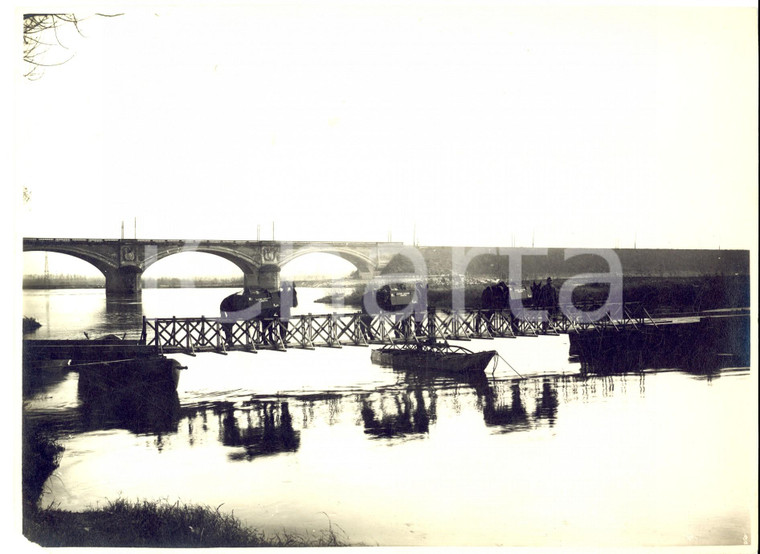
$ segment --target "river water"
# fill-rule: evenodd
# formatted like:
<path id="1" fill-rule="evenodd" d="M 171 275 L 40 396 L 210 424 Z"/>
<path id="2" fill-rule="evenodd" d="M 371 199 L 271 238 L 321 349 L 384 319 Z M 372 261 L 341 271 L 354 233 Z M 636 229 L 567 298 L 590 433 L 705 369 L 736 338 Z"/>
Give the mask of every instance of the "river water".
<path id="1" fill-rule="evenodd" d="M 707 376 L 680 371 L 660 371 L 602 377 L 581 377 L 578 364 L 569 362 L 567 336 L 460 342 L 472 350 L 497 350 L 504 359 L 482 381 L 422 377 L 372 365 L 368 347 L 319 348 L 311 351 L 173 355 L 189 368 L 181 373 L 176 407 L 148 406 L 140 421 L 95 416 L 84 410 L 77 395 L 77 372 L 69 372 L 41 392 L 24 399 L 25 417 L 46 422 L 58 431 L 65 449 L 59 468 L 47 483 L 40 503 L 78 511 L 119 498 L 176 501 L 219 507 L 262 531 L 316 534 L 330 526 L 349 542 L 383 546 L 416 545 L 644 546 L 659 545 L 741 545 L 750 539 L 750 514 L 756 501 L 754 399 L 749 370 L 727 370 Z M 81 338 L 114 332 L 137 335 L 143 314 L 149 317 L 215 316 L 227 289 L 147 289 L 140 304 L 106 303 L 103 290 L 24 291 L 24 315 L 36 317 L 44 326 L 26 338 Z M 299 313 L 334 311 L 312 301 L 328 292 L 323 289 L 299 289 Z"/>

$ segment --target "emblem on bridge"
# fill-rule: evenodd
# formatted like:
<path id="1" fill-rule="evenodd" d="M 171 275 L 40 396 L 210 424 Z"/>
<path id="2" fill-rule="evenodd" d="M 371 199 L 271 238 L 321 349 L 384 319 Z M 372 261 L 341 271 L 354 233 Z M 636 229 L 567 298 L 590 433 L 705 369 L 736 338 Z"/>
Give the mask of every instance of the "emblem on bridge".
<path id="1" fill-rule="evenodd" d="M 126 245 L 121 247 L 121 260 L 124 262 L 133 262 L 136 260 L 136 256 L 135 247 L 131 245 Z"/>
<path id="2" fill-rule="evenodd" d="M 275 246 L 264 246 L 261 251 L 262 255 L 262 261 L 269 263 L 276 262 L 278 258 L 279 254 L 279 247 Z"/>

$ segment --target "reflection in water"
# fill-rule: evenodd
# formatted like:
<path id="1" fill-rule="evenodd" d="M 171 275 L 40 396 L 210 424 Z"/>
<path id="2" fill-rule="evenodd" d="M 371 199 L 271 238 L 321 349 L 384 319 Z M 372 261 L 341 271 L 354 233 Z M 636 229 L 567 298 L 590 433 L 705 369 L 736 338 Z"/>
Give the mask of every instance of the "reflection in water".
<path id="1" fill-rule="evenodd" d="M 552 388 L 552 385 L 549 379 L 543 379 L 542 388 L 540 396 L 538 400 L 534 415 L 537 419 L 544 419 L 548 420 L 550 426 L 553 426 L 556 420 L 557 410 L 559 403 L 556 388 Z"/>
<path id="2" fill-rule="evenodd" d="M 95 330 L 99 333 L 113 333 L 120 337 L 124 336 L 128 338 L 136 338 L 142 328 L 143 306 L 141 302 L 138 302 L 120 299 L 107 299 L 106 302 L 105 316 L 102 324 Z"/>
<path id="3" fill-rule="evenodd" d="M 221 421 L 219 435 L 219 440 L 223 445 L 233 447 L 243 447 L 243 452 L 237 451 L 230 453 L 228 457 L 231 461 L 250 460 L 262 456 L 282 452 L 295 452 L 300 445 L 300 432 L 294 430 L 288 402 L 251 401 L 249 409 L 236 410 L 230 403 L 216 411 Z"/>
<path id="4" fill-rule="evenodd" d="M 487 386 L 484 390 L 484 400 L 482 408 L 485 423 L 489 426 L 500 426 L 503 433 L 518 430 L 524 430 L 529 428 L 529 420 L 528 413 L 523 403 L 519 381 L 509 384 L 511 402 L 507 403 L 503 384 L 494 382 L 493 386 Z"/>
<path id="5" fill-rule="evenodd" d="M 109 326 L 123 330 L 132 328 L 136 324 L 141 325 L 143 313 L 143 304 L 138 301 L 123 299 L 115 299 L 107 298 L 105 304 L 105 312 L 107 316 Z M 118 328 L 118 323 L 127 324 Z"/>
<path id="6" fill-rule="evenodd" d="M 32 397 L 60 383 L 66 379 L 70 370 L 69 365 L 69 360 L 39 360 L 29 356 L 25 352 L 22 367 L 22 393 L 25 398 Z"/>
<path id="7" fill-rule="evenodd" d="M 558 404 L 557 379 L 544 378 L 540 390 L 536 389 L 532 412 L 525 406 L 524 394 L 531 391 L 530 383 L 538 383 L 534 380 L 490 380 L 485 374 L 436 376 L 432 377 L 408 372 L 404 380 L 414 392 L 417 420 L 411 421 L 411 401 L 407 395 L 402 403 L 397 402 L 397 411 L 379 419 L 375 417 L 372 406 L 365 400 L 362 406 L 362 414 L 367 434 L 386 436 L 405 433 L 403 424 L 416 421 L 423 423 L 435 422 L 439 391 L 446 391 L 450 406 L 456 414 L 461 410 L 461 397 L 466 397 L 474 392 L 477 399 L 477 406 L 483 415 L 484 423 L 490 427 L 499 427 L 500 432 L 526 430 L 538 425 L 544 420 L 552 427 L 556 421 Z M 422 390 L 426 390 L 431 402 L 426 406 L 421 395 Z M 563 391 L 575 380 L 563 380 Z M 421 428 L 418 432 L 427 432 L 427 427 Z"/>
<path id="8" fill-rule="evenodd" d="M 364 425 L 364 432 L 369 435 L 386 438 L 414 434 L 423 434 L 429 431 L 431 417 L 425 402 L 422 387 L 418 386 L 409 391 L 402 391 L 395 394 L 388 403 L 383 396 L 378 403 L 365 398 L 361 398 L 361 415 Z M 434 412 L 435 397 L 432 397 L 430 410 Z"/>
<path id="9" fill-rule="evenodd" d="M 596 399 L 626 393 L 626 376 L 572 376 L 516 380 L 490 379 L 483 374 L 476 377 L 407 375 L 397 384 L 368 393 L 330 392 L 292 396 L 286 401 L 252 397 L 245 401 L 206 402 L 181 407 L 175 388 L 137 381 L 124 387 L 94 386 L 92 379 L 82 379 L 83 371 L 77 383 L 78 406 L 57 411 L 53 424 L 63 432 L 123 429 L 139 434 L 155 434 L 155 446 L 160 450 L 167 436 L 184 437 L 189 446 L 200 444 L 210 437 L 233 450 L 228 456 L 231 461 L 250 460 L 261 456 L 299 450 L 301 431 L 313 427 L 342 424 L 342 413 L 356 414 L 355 420 L 369 438 L 424 438 L 436 423 L 442 408 L 447 418 L 465 408 L 479 410 L 485 425 L 500 434 L 556 425 L 560 401 L 591 403 Z M 646 373 L 638 376 L 639 394 L 644 397 Z M 48 420 L 50 415 L 40 415 Z"/>
<path id="10" fill-rule="evenodd" d="M 145 378 L 125 378 L 107 370 L 107 366 L 94 365 L 81 368 L 76 392 L 80 403 L 81 423 L 85 430 L 116 429 L 126 429 L 135 433 L 165 433 L 176 432 L 179 420 L 180 404 L 174 382 L 169 378 L 161 380 L 152 375 Z"/>
<path id="11" fill-rule="evenodd" d="M 78 384 L 78 406 L 69 417 L 59 411 L 59 418 L 66 419 L 73 428 L 86 430 L 123 429 L 142 434 L 179 433 L 191 447 L 211 435 L 222 444 L 235 450 L 229 454 L 230 461 L 251 460 L 260 456 L 283 452 L 294 452 L 300 447 L 300 431 L 323 425 L 332 426 L 344 422 L 343 413 L 353 414 L 369 438 L 424 438 L 436 423 L 442 408 L 446 417 L 465 409 L 478 409 L 485 425 L 500 434 L 556 425 L 560 403 L 579 401 L 586 403 L 602 398 L 627 393 L 625 376 L 569 376 L 532 379 L 490 379 L 484 374 L 476 376 L 430 376 L 408 373 L 397 384 L 367 392 L 330 392 L 291 396 L 285 401 L 264 397 L 240 401 L 205 402 L 181 407 L 175 388 L 138 381 L 127 387 L 93 386 L 92 380 L 82 379 L 82 371 Z M 645 395 L 645 373 L 638 375 L 639 393 Z"/>
<path id="12" fill-rule="evenodd" d="M 318 393 L 316 394 L 299 395 L 298 399 L 301 403 L 302 421 L 302 428 L 308 428 L 315 418 L 316 410 L 323 405 L 327 408 L 328 425 L 333 425 L 337 422 L 342 411 L 341 407 L 343 395 L 335 393 Z"/>

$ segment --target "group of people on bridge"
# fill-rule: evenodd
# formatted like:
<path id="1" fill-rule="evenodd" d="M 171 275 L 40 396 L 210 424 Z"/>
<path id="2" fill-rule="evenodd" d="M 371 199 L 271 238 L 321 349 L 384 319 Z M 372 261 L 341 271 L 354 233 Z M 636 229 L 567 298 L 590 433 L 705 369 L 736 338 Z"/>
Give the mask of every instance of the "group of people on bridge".
<path id="1" fill-rule="evenodd" d="M 481 311 L 485 316 L 486 326 L 489 332 L 493 332 L 493 316 L 498 312 L 510 312 L 510 288 L 503 280 L 485 288 L 481 295 Z M 550 317 L 556 316 L 558 309 L 558 294 L 549 276 L 544 284 L 533 282 L 530 287 L 531 295 L 530 302 L 531 308 L 547 310 Z M 517 324 L 512 317 L 510 323 L 514 331 Z M 480 331 L 480 319 L 476 324 L 476 331 Z M 543 322 L 545 328 L 547 323 Z"/>
<path id="2" fill-rule="evenodd" d="M 510 287 L 502 280 L 495 284 L 489 286 L 484 289 L 481 295 L 481 309 L 490 312 L 497 310 L 508 310 L 510 307 Z M 556 289 L 552 283 L 551 277 L 548 277 L 545 284 L 533 282 L 530 287 L 531 295 L 531 306 L 535 308 L 548 309 L 552 314 L 558 307 L 558 294 Z"/>
<path id="3" fill-rule="evenodd" d="M 242 291 L 226 297 L 220 304 L 221 323 L 227 342 L 230 346 L 234 342 L 233 329 L 236 321 L 253 320 L 262 320 L 263 341 L 267 344 L 275 344 L 286 339 L 291 309 L 298 305 L 295 283 L 284 282 L 278 292 L 271 292 L 262 287 L 248 286 Z M 377 310 L 396 314 L 396 319 L 401 320 L 402 326 L 415 325 L 415 330 L 403 328 L 403 335 L 409 332 L 420 333 L 421 320 L 409 316 L 411 311 L 420 313 L 427 310 L 427 283 L 418 283 L 386 285 L 376 290 L 368 291 L 363 298 L 361 318 L 372 339 L 372 322 Z M 481 294 L 481 309 L 487 317 L 489 328 L 492 316 L 498 311 L 510 310 L 510 287 L 502 280 L 486 287 Z M 549 276 L 544 284 L 533 282 L 530 287 L 532 307 L 547 310 L 552 317 L 558 311 L 558 293 Z"/>
<path id="4" fill-rule="evenodd" d="M 531 286 L 531 295 L 532 303 L 534 307 L 548 310 L 551 314 L 555 313 L 558 308 L 558 293 L 555 287 L 553 286 L 551 277 L 548 277 L 545 284 L 537 283 L 534 281 Z"/>

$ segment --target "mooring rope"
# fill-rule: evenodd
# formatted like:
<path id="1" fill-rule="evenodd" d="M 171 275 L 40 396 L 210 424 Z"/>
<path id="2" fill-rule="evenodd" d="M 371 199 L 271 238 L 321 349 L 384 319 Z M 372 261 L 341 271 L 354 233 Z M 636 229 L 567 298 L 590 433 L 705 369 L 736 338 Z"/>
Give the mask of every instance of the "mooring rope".
<path id="1" fill-rule="evenodd" d="M 497 352 L 497 359 L 496 357 L 497 362 L 496 362 L 498 365 L 498 359 L 500 359 L 504 361 L 520 378 L 524 378 L 512 365 Z M 494 370 L 495 372 L 496 366 L 495 364 L 493 372 Z"/>
<path id="2" fill-rule="evenodd" d="M 72 368 L 76 368 L 84 366 L 99 365 L 104 365 L 120 363 L 131 362 L 138 358 L 128 358 L 126 359 L 104 360 L 100 361 L 80 363 L 71 364 L 67 367 Z"/>

